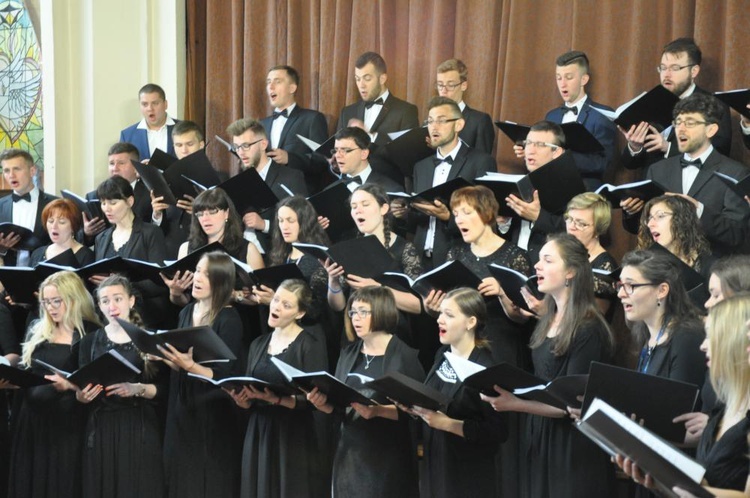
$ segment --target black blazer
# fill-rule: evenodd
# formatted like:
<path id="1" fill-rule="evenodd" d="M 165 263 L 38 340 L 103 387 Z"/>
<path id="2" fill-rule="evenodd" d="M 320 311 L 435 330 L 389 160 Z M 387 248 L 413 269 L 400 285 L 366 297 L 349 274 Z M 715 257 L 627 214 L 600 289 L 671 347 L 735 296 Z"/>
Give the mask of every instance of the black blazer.
<path id="1" fill-rule="evenodd" d="M 388 143 L 390 140 L 387 134 L 393 132 L 414 128 L 419 126 L 418 111 L 416 106 L 400 99 L 399 99 L 390 92 L 388 97 L 385 101 L 377 118 L 371 127 L 370 132 L 378 134 L 375 143 L 381 145 Z M 364 121 L 365 109 L 365 102 L 361 100 L 342 109 L 338 123 L 338 131 L 346 126 L 350 119 L 356 118 Z"/>
<path id="2" fill-rule="evenodd" d="M 306 181 L 308 192 L 317 192 L 327 164 L 322 161 L 313 161 L 311 151 L 296 135 L 300 135 L 322 145 L 328 138 L 327 122 L 324 115 L 318 111 L 302 108 L 297 104 L 288 116 L 279 140 L 278 147 L 288 152 L 289 157 L 287 166 L 303 173 Z M 269 136 L 269 149 L 270 147 L 270 136 L 274 120 L 272 115 L 260 120 Z"/>
<path id="3" fill-rule="evenodd" d="M 738 252 L 746 241 L 750 211 L 746 202 L 717 177 L 712 172 L 719 172 L 738 179 L 745 177 L 750 172 L 743 165 L 725 156 L 714 150 L 707 159 L 687 194 L 703 204 L 704 210 L 700 220 L 701 226 L 710 243 L 714 256 L 719 256 Z M 680 163 L 680 156 L 674 156 L 654 164 L 647 169 L 646 177 L 659 183 L 670 192 L 682 193 L 682 169 Z M 640 215 L 622 218 L 625 228 L 632 233 L 637 233 Z"/>
<path id="4" fill-rule="evenodd" d="M 732 135 L 732 128 L 730 112 L 727 106 L 721 102 L 719 102 L 722 111 L 719 121 L 719 129 L 715 136 L 711 139 L 713 146 L 722 154 L 726 156 L 730 155 Z M 645 168 L 665 158 L 661 152 L 650 153 L 643 150 L 639 153 L 632 156 L 626 144 L 621 156 L 621 163 L 625 168 L 632 169 Z M 676 136 L 673 128 L 668 136 L 668 140 L 670 144 L 669 157 L 679 156 L 678 146 Z M 712 95 L 711 93 L 697 86 L 694 92 Z"/>
<path id="5" fill-rule="evenodd" d="M 268 167 L 268 171 L 266 175 L 265 182 L 280 200 L 289 196 L 288 192 L 280 186 L 283 185 L 290 190 L 295 195 L 307 196 L 308 193 L 303 174 L 301 172 L 279 164 L 271 162 Z"/>
<path id="6" fill-rule="evenodd" d="M 479 110 L 473 109 L 466 105 L 462 113 L 466 124 L 459 134 L 462 141 L 472 148 L 484 153 L 491 155 L 493 151 L 496 133 L 490 115 Z"/>
<path id="7" fill-rule="evenodd" d="M 175 206 L 170 205 L 163 213 L 161 224 L 159 225 L 165 238 L 166 246 L 166 259 L 173 260 L 177 259 L 180 246 L 189 238 L 192 216 L 182 209 Z"/>
<path id="8" fill-rule="evenodd" d="M 536 222 L 532 225 L 527 250 L 526 250 L 533 266 L 539 261 L 539 251 L 546 242 L 548 234 L 565 232 L 566 228 L 563 216 L 552 214 L 542 209 Z M 517 245 L 520 233 L 522 218 L 515 216 L 512 219 L 510 227 L 507 233 L 501 235 L 506 239 Z"/>
<path id="9" fill-rule="evenodd" d="M 367 179 L 366 183 L 370 183 L 379 185 L 384 188 L 388 192 L 400 192 L 404 190 L 404 186 L 394 180 L 390 177 L 380 172 L 373 169 Z"/>
<path id="10" fill-rule="evenodd" d="M 470 181 L 487 173 L 496 171 L 496 163 L 493 157 L 462 144 L 459 149 L 450 170 L 447 180 L 452 180 L 458 176 Z M 435 237 L 433 246 L 432 267 L 437 266 L 445 262 L 448 250 L 452 245 L 460 240 L 460 234 L 455 225 L 453 218 L 445 222 L 437 220 Z M 433 155 L 418 162 L 414 168 L 414 192 L 421 192 L 432 187 L 435 165 Z M 429 216 L 414 209 L 410 209 L 409 224 L 415 229 L 415 237 L 413 242 L 419 252 L 423 252 L 429 225 Z"/>
<path id="11" fill-rule="evenodd" d="M 49 194 L 39 191 L 36 218 L 33 231 L 40 243 L 37 247 L 50 244 L 50 240 L 46 230 L 42 223 L 42 211 L 47 204 L 58 198 Z M 10 194 L 0 199 L 0 222 L 14 222 L 12 217 L 13 209 L 12 195 Z M 17 259 L 17 251 L 9 251 L 4 258 L 4 264 L 7 266 L 15 266 Z"/>

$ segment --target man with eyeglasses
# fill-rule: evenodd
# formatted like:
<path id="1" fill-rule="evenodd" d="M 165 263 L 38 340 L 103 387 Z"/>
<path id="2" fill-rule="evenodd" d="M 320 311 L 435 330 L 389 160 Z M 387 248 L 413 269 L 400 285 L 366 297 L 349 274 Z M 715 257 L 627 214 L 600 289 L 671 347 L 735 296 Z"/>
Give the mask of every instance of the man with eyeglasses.
<path id="1" fill-rule="evenodd" d="M 590 99 L 586 92 L 586 86 L 590 78 L 589 61 L 587 55 L 581 51 L 569 51 L 559 56 L 556 60 L 556 69 L 555 73 L 558 91 L 564 102 L 563 106 L 552 109 L 545 115 L 545 120 L 559 124 L 577 122 L 584 126 L 599 142 L 604 147 L 602 151 L 594 153 L 582 153 L 571 151 L 577 167 L 580 171 L 587 189 L 594 190 L 602 184 L 602 178 L 615 153 L 616 128 L 613 122 L 591 107 L 597 107 L 608 110 L 613 110 Z M 524 149 L 516 148 L 517 155 L 522 158 Z"/>
<path id="2" fill-rule="evenodd" d="M 681 99 L 697 94 L 711 95 L 707 91 L 697 86 L 694 81 L 701 69 L 702 53 L 700 49 L 692 38 L 679 38 L 667 44 L 663 50 L 660 63 L 657 67 L 661 85 Z M 679 155 L 676 135 L 673 125 L 661 130 L 651 124 L 642 122 L 628 130 L 620 129 L 628 141 L 621 159 L 623 166 L 629 169 L 645 168 L 662 159 Z M 729 111 L 724 104 L 719 103 L 720 114 L 718 118 L 719 131 L 710 140 L 722 155 L 729 156 L 731 146 L 731 120 Z"/>
<path id="3" fill-rule="evenodd" d="M 436 149 L 436 155 L 424 159 L 416 163 L 414 170 L 414 191 L 420 192 L 458 177 L 471 181 L 491 171 L 496 172 L 496 164 L 494 158 L 487 154 L 471 148 L 459 141 L 459 133 L 463 129 L 465 122 L 457 103 L 448 97 L 435 97 L 428 104 L 428 115 L 427 124 L 430 146 Z M 422 251 L 426 268 L 436 267 L 445 262 L 448 250 L 453 243 L 459 240 L 460 235 L 448 206 L 437 200 L 432 203 L 412 203 L 411 209 L 396 203 L 392 204 L 394 217 L 401 218 L 409 214 L 409 225 L 415 227 L 414 245 Z"/>
<path id="4" fill-rule="evenodd" d="M 720 131 L 721 104 L 714 96 L 697 93 L 676 103 L 673 113 L 673 123 L 679 154 L 657 162 L 648 168 L 646 177 L 665 187 L 670 194 L 684 197 L 695 205 L 701 227 L 710 243 L 714 255 L 719 256 L 739 252 L 745 241 L 750 210 L 744 200 L 713 173 L 720 173 L 739 180 L 748 174 L 747 167 L 721 154 L 710 140 Z M 630 198 L 620 202 L 624 212 L 623 223 L 628 232 L 637 233 L 638 215 L 645 204 L 639 199 Z"/>
<path id="5" fill-rule="evenodd" d="M 307 191 L 303 175 L 300 171 L 282 166 L 276 163 L 267 155 L 268 139 L 265 129 L 259 121 L 248 118 L 242 118 L 230 124 L 227 128 L 227 134 L 231 136 L 233 147 L 241 162 L 242 169 L 254 168 L 279 199 L 294 195 L 307 196 Z M 243 218 L 243 222 L 246 228 L 244 236 L 248 240 L 256 245 L 263 254 L 268 242 L 267 234 L 270 228 L 270 217 L 274 214 L 269 212 L 269 219 L 263 219 L 258 212 L 239 213 Z"/>
<path id="6" fill-rule="evenodd" d="M 439 96 L 449 98 L 455 101 L 458 105 L 464 118 L 465 124 L 459 135 L 460 139 L 470 147 L 488 154 L 492 154 L 495 140 L 495 128 L 489 114 L 469 107 L 464 100 L 464 94 L 468 87 L 468 68 L 460 59 L 448 59 L 437 66 L 437 73 L 436 88 Z"/>
<path id="7" fill-rule="evenodd" d="M 298 71 L 289 65 L 279 65 L 270 69 L 266 79 L 266 91 L 270 104 L 274 107 L 273 114 L 261 120 L 270 141 L 270 149 L 266 153 L 276 164 L 285 165 L 304 173 L 308 192 L 313 193 L 320 189 L 327 164 L 322 160 L 314 160 L 307 146 L 300 140 L 299 135 L 318 143 L 324 143 L 328 137 L 328 130 L 325 116 L 317 111 L 300 107 L 296 102 L 296 94 L 300 80 Z"/>
<path id="8" fill-rule="evenodd" d="M 365 131 L 357 127 L 347 127 L 338 131 L 335 136 L 335 144 L 331 152 L 337 163 L 341 176 L 341 181 L 346 182 L 347 188 L 353 192 L 360 184 L 371 183 L 380 185 L 388 192 L 398 192 L 403 191 L 403 185 L 399 184 L 382 173 L 374 170 L 369 163 L 370 149 L 370 137 Z"/>
<path id="9" fill-rule="evenodd" d="M 512 194 L 506 199 L 506 204 L 518 215 L 511 218 L 499 218 L 498 226 L 502 236 L 528 252 L 529 256 L 533 263 L 537 263 L 539 249 L 545 244 L 547 235 L 565 230 L 565 222 L 561 216 L 554 215 L 541 208 L 538 192 L 534 190 L 532 199 L 529 203 L 519 197 Z M 532 125 L 526 139 L 523 143 L 525 164 L 528 172 L 532 172 L 554 160 L 562 157 L 565 152 L 565 136 L 561 127 L 557 124 L 550 121 L 541 121 Z"/>

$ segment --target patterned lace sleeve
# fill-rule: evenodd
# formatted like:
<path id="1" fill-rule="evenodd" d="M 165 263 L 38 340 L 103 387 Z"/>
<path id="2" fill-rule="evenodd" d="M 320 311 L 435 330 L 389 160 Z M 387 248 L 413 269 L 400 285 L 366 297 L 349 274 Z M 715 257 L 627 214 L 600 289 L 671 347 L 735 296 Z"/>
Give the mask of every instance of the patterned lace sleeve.
<path id="1" fill-rule="evenodd" d="M 614 281 L 600 277 L 595 272 L 594 277 L 594 292 L 596 297 L 606 299 L 615 299 L 617 294 Z M 616 269 L 616 262 L 612 257 L 607 254 L 608 257 L 597 257 L 592 263 L 592 268 L 610 272 Z"/>
<path id="2" fill-rule="evenodd" d="M 531 261 L 526 251 L 516 246 L 512 246 L 511 250 L 508 256 L 508 261 L 506 266 L 528 276 L 533 272 Z"/>
<path id="3" fill-rule="evenodd" d="M 424 270 L 422 261 L 419 252 L 411 242 L 406 242 L 404 249 L 401 255 L 401 262 L 403 269 L 403 273 L 413 279 L 422 274 Z"/>

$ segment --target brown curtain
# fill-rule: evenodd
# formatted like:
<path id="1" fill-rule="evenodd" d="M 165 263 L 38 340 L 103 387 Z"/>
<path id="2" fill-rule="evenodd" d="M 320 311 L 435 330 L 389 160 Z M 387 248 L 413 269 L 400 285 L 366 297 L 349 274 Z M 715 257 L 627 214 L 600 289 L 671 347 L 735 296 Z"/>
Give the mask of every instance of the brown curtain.
<path id="1" fill-rule="evenodd" d="M 301 74 L 298 103 L 325 113 L 332 133 L 342 107 L 358 98 L 353 79 L 353 62 L 360 53 L 371 50 L 381 53 L 388 64 L 388 86 L 394 94 L 417 105 L 423 119 L 426 102 L 434 95 L 435 68 L 441 61 L 454 56 L 463 60 L 469 68 L 469 86 L 465 101 L 495 118 L 531 124 L 543 117 L 548 110 L 561 104 L 554 77 L 555 56 L 573 48 L 586 51 L 593 70 L 588 92 L 596 101 L 615 107 L 660 82 L 656 70 L 663 45 L 679 36 L 694 36 L 702 49 L 704 58 L 697 84 L 711 90 L 743 88 L 750 85 L 749 40 L 750 10 L 746 0 L 635 0 L 629 1 L 599 0 L 248 0 L 187 0 L 187 97 L 185 117 L 205 126 L 207 137 L 223 135 L 229 122 L 241 117 L 263 117 L 271 113 L 264 87 L 268 68 L 278 64 L 292 64 Z M 512 154 L 510 141 L 498 134 L 496 155 L 501 171 L 521 167 Z M 236 167 L 216 143 L 207 152 L 218 168 L 229 171 Z M 632 242 L 621 230 L 613 230 L 612 252 L 619 258 Z M 735 113 L 733 158 L 750 164 L 750 153 L 742 147 Z M 614 166 L 607 176 L 610 181 L 623 182 L 633 177 Z"/>

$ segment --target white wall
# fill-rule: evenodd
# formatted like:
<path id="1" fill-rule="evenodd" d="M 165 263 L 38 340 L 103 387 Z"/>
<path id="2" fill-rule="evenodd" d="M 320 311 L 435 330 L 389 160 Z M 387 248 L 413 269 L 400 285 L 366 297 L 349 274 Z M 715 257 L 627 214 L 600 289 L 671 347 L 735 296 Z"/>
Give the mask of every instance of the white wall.
<path id="1" fill-rule="evenodd" d="M 45 169 L 45 190 L 54 194 L 65 187 L 79 193 L 90 191 L 107 176 L 107 149 L 118 140 L 120 130 L 140 120 L 137 91 L 140 87 L 149 82 L 160 84 L 167 94 L 170 116 L 181 117 L 185 94 L 185 0 L 33 0 L 40 18 L 43 67 L 43 110 Z"/>

